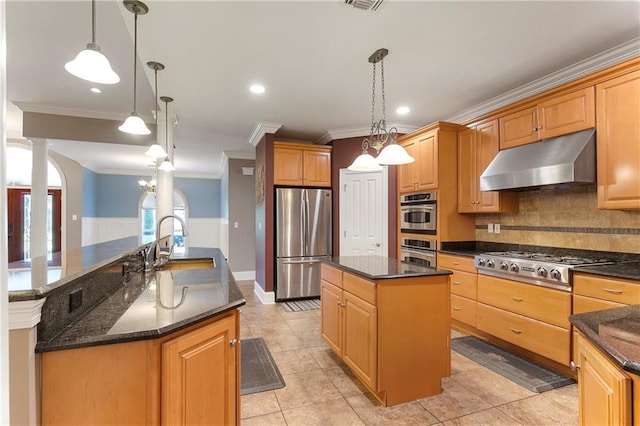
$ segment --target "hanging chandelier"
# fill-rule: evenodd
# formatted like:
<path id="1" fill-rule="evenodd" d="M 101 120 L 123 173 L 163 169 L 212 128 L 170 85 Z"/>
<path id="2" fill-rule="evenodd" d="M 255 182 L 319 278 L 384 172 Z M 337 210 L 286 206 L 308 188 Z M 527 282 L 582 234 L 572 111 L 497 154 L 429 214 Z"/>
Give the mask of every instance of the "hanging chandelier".
<path id="1" fill-rule="evenodd" d="M 155 194 L 156 190 L 157 181 L 154 173 L 150 179 L 149 181 L 142 179 L 138 180 L 138 185 L 142 188 L 147 192 L 153 194 Z"/>
<path id="2" fill-rule="evenodd" d="M 158 121 L 158 117 L 159 109 L 157 100 L 158 86 L 158 81 L 157 77 L 158 71 L 164 70 L 165 66 L 159 62 L 151 61 L 147 62 L 147 66 L 153 70 L 154 70 L 154 87 L 155 109 L 155 116 L 156 134 L 157 136 Z M 145 153 L 145 155 L 156 158 L 158 158 L 167 156 L 167 152 L 157 141 L 149 147 Z"/>
<path id="3" fill-rule="evenodd" d="M 173 101 L 173 98 L 166 96 L 161 96 L 159 99 L 165 103 L 165 151 L 168 151 L 168 103 Z M 159 169 L 165 171 L 175 171 L 175 168 L 167 153 L 167 155 L 161 164 L 160 163 Z"/>
<path id="4" fill-rule="evenodd" d="M 136 99 L 137 75 L 137 27 L 138 15 L 143 15 L 148 13 L 148 7 L 140 1 L 136 0 L 126 0 L 123 2 L 127 10 L 128 10 L 134 14 L 134 49 L 133 64 L 134 68 L 133 79 L 133 111 L 121 126 L 119 126 L 119 130 L 123 132 L 138 135 L 147 135 L 151 133 L 142 119 L 136 112 Z"/>
<path id="5" fill-rule="evenodd" d="M 82 79 L 93 82 L 103 84 L 114 84 L 120 81 L 118 74 L 112 69 L 108 59 L 101 51 L 100 46 L 96 43 L 95 28 L 96 17 L 95 6 L 95 0 L 92 0 L 92 36 L 91 43 L 87 44 L 86 49 L 82 50 L 74 59 L 65 64 L 65 69 L 73 75 Z"/>
<path id="6" fill-rule="evenodd" d="M 371 126 L 369 136 L 362 141 L 362 152 L 347 169 L 354 171 L 378 171 L 382 169 L 382 165 L 394 165 L 407 164 L 416 160 L 409 155 L 403 147 L 397 144 L 397 129 L 394 127 L 387 129 L 386 118 L 384 79 L 384 59 L 389 53 L 388 49 L 381 48 L 376 51 L 368 58 L 368 62 L 373 64 L 372 102 L 371 113 Z M 376 64 L 380 61 L 381 75 L 382 117 L 377 123 L 375 119 L 376 70 Z M 377 158 L 374 158 L 369 152 L 369 148 L 375 149 Z"/>

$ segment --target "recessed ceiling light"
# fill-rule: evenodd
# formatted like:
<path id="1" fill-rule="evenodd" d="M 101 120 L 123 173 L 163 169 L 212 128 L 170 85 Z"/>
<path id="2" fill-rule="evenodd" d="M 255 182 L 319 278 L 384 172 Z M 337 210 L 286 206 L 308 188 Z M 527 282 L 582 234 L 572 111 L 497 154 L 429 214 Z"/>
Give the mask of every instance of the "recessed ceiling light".
<path id="1" fill-rule="evenodd" d="M 257 84 L 254 84 L 250 86 L 250 91 L 253 93 L 257 94 L 261 94 L 265 92 L 265 87 L 261 85 Z"/>
<path id="2" fill-rule="evenodd" d="M 91 92 L 96 93 L 102 93 L 101 89 L 97 88 L 98 87 L 94 87 L 90 89 Z"/>
<path id="3" fill-rule="evenodd" d="M 400 115 L 405 115 L 409 113 L 410 112 L 410 108 L 406 106 L 401 106 L 397 108 L 396 113 Z"/>

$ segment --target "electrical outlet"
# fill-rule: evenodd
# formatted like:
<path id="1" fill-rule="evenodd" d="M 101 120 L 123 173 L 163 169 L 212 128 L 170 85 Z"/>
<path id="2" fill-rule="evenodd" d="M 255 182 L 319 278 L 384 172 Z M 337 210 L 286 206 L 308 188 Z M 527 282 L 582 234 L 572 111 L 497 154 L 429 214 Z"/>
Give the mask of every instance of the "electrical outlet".
<path id="1" fill-rule="evenodd" d="M 234 228 L 237 229 L 239 228 L 239 224 L 238 222 L 234 222 Z"/>
<path id="2" fill-rule="evenodd" d="M 487 225 L 487 229 L 488 233 L 493 233 L 494 231 L 494 224 L 490 223 Z"/>
<path id="3" fill-rule="evenodd" d="M 69 296 L 69 313 L 70 313 L 77 309 L 81 307 L 83 302 L 83 290 L 82 288 L 78 288 L 70 293 Z"/>
<path id="4" fill-rule="evenodd" d="M 500 233 L 500 224 L 494 224 L 494 232 L 496 233 Z"/>

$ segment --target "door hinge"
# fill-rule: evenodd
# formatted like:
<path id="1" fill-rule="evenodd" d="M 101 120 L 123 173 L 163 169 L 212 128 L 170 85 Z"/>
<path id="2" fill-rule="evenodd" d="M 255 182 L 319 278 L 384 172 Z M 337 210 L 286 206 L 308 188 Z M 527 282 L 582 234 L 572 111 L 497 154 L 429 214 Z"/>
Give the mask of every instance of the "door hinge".
<path id="1" fill-rule="evenodd" d="M 347 235 L 346 230 L 343 231 L 343 236 L 346 237 Z"/>
<path id="2" fill-rule="evenodd" d="M 347 190 L 347 184 L 344 184 L 343 188 L 343 192 L 346 192 Z"/>

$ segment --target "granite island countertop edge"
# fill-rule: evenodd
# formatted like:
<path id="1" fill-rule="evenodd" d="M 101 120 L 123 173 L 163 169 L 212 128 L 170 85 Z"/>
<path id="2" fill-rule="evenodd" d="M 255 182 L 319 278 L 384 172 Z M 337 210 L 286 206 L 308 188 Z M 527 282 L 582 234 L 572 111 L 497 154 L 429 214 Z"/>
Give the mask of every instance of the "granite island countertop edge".
<path id="1" fill-rule="evenodd" d="M 441 269 L 411 265 L 404 262 L 399 262 L 408 267 L 414 269 L 413 271 L 398 272 L 392 273 L 371 273 L 346 264 L 340 261 L 341 258 L 350 258 L 352 257 L 334 257 L 330 259 L 322 259 L 322 262 L 354 274 L 366 279 L 375 281 L 378 280 L 386 280 L 402 278 L 406 278 L 423 277 L 443 275 L 451 275 L 452 271 Z M 399 261 L 396 259 L 377 256 L 372 256 L 377 258 L 384 259 L 388 262 L 397 264 Z M 356 256 L 352 258 L 368 258 L 370 256 Z"/>

